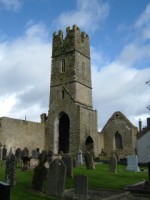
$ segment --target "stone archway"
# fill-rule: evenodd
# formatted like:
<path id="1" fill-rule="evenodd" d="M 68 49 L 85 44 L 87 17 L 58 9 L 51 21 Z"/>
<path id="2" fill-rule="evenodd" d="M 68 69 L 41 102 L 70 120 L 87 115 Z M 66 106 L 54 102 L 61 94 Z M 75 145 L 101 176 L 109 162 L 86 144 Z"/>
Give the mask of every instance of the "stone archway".
<path id="1" fill-rule="evenodd" d="M 69 153 L 69 142 L 70 132 L 69 134 L 70 126 L 70 121 L 69 117 L 65 112 L 61 112 L 59 115 L 59 152 L 62 151 L 64 152 L 62 153 Z"/>
<path id="2" fill-rule="evenodd" d="M 94 142 L 91 136 L 88 136 L 85 142 L 86 150 L 87 150 L 91 152 L 95 151 L 94 150 Z"/>

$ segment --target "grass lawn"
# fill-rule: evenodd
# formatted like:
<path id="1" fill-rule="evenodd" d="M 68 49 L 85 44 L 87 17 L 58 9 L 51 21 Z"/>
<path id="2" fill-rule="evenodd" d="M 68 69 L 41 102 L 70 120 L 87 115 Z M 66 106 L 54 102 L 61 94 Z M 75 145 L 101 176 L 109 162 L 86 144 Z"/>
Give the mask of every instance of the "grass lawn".
<path id="1" fill-rule="evenodd" d="M 95 170 L 87 170 L 84 166 L 80 166 L 76 168 L 74 168 L 74 175 L 78 175 L 79 174 L 88 176 L 89 187 L 100 188 L 111 189 L 120 190 L 124 189 L 127 185 L 133 184 L 144 180 L 148 180 L 148 173 L 144 171 L 140 172 L 130 172 L 126 171 L 126 166 L 120 165 L 118 165 L 118 172 L 116 173 L 109 172 L 109 169 L 108 164 L 97 164 Z M 11 191 L 11 200 L 57 200 L 57 198 L 52 198 L 44 196 L 42 196 L 37 193 L 32 191 L 31 187 L 33 172 L 32 170 L 27 172 L 23 171 L 22 171 L 18 168 L 17 167 L 16 176 L 16 187 L 14 187 Z M 73 186 L 73 179 L 71 178 L 67 178 L 66 183 L 66 188 L 72 188 Z M 4 167 L 0 167 L 0 181 L 4 181 L 4 171 L 5 171 Z M 144 169 L 143 166 L 142 169 Z"/>

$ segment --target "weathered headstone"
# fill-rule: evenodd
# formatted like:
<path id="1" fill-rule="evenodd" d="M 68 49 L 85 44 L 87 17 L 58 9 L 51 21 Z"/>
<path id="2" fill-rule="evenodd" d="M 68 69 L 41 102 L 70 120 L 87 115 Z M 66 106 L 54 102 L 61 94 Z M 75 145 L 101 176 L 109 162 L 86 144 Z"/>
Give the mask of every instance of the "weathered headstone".
<path id="1" fill-rule="evenodd" d="M 138 159 L 137 155 L 128 155 L 127 160 L 127 169 L 126 167 L 127 171 L 132 171 L 136 172 L 140 171 L 139 167 L 138 166 Z"/>
<path id="2" fill-rule="evenodd" d="M 56 159 L 52 161 L 50 165 L 48 176 L 48 195 L 51 196 L 63 197 L 64 195 L 65 184 L 66 174 L 66 167 L 63 161 L 64 160 L 58 159 Z"/>
<path id="3" fill-rule="evenodd" d="M 83 153 L 80 148 L 77 153 L 77 164 L 79 165 L 83 165 Z"/>
<path id="4" fill-rule="evenodd" d="M 75 189 L 74 193 L 75 193 L 74 199 L 87 199 L 88 197 L 88 177 L 83 175 L 78 175 L 74 177 L 74 185 Z"/>
<path id="5" fill-rule="evenodd" d="M 21 159 L 21 154 L 22 152 L 20 148 L 17 148 L 15 152 L 15 154 L 17 161 L 20 161 Z"/>
<path id="6" fill-rule="evenodd" d="M 67 170 L 66 175 L 67 177 L 71 177 L 72 179 L 73 175 L 73 160 L 71 155 L 67 154 L 65 154 L 65 155 L 62 159 L 64 162 L 66 166 Z"/>
<path id="7" fill-rule="evenodd" d="M 53 154 L 54 154 L 52 150 L 48 150 L 47 155 L 47 159 L 49 163 L 51 163 L 53 158 Z"/>
<path id="8" fill-rule="evenodd" d="M 27 147 L 23 147 L 25 148 L 22 150 L 22 157 L 28 157 L 29 155 L 29 151 Z"/>
<path id="9" fill-rule="evenodd" d="M 3 151 L 3 147 L 1 143 L 0 144 L 0 161 L 2 161 Z"/>
<path id="10" fill-rule="evenodd" d="M 44 190 L 44 186 L 46 181 L 48 169 L 47 168 L 45 165 L 45 164 L 47 160 L 47 155 L 43 153 L 41 153 L 39 157 L 39 162 L 38 166 L 35 167 L 33 176 L 32 185 L 32 189 L 39 191 L 43 191 Z"/>
<path id="11" fill-rule="evenodd" d="M 109 168 L 110 172 L 117 172 L 117 159 L 114 152 L 113 153 L 112 151 L 111 156 L 109 160 Z"/>
<path id="12" fill-rule="evenodd" d="M 3 147 L 3 149 L 2 160 L 6 160 L 7 154 L 7 149 L 5 144 Z"/>
<path id="13" fill-rule="evenodd" d="M 37 158 L 38 156 L 37 150 L 33 149 L 35 150 L 32 150 L 32 156 L 33 158 Z"/>
<path id="14" fill-rule="evenodd" d="M 95 169 L 95 163 L 94 165 L 93 155 L 88 151 L 86 151 L 85 156 L 84 154 L 86 168 L 89 169 Z"/>
<path id="15" fill-rule="evenodd" d="M 6 164 L 5 175 L 5 179 L 8 184 L 10 184 L 10 187 L 12 187 L 16 185 L 16 179 L 15 181 L 16 175 L 16 170 L 15 172 L 16 168 L 16 158 L 14 154 L 13 154 L 11 150 L 10 151 L 6 159 Z"/>

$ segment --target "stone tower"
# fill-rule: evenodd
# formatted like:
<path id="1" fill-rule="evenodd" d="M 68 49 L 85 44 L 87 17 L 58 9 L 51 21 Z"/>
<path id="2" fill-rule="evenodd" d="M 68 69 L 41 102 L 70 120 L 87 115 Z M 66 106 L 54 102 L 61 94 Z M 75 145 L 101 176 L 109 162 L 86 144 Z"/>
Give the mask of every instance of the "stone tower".
<path id="1" fill-rule="evenodd" d="M 92 97 L 91 74 L 90 55 L 89 36 L 84 32 L 80 32 L 80 30 L 75 24 L 71 30 L 69 26 L 66 29 L 66 36 L 64 37 L 61 29 L 58 34 L 54 33 L 53 36 L 52 59 L 51 70 L 50 100 L 49 105 L 49 110 L 46 129 L 46 148 L 52 149 L 56 153 L 62 151 L 65 153 L 71 153 L 75 154 L 80 147 L 83 151 L 87 148 L 91 151 L 97 151 L 97 112 L 93 110 Z"/>

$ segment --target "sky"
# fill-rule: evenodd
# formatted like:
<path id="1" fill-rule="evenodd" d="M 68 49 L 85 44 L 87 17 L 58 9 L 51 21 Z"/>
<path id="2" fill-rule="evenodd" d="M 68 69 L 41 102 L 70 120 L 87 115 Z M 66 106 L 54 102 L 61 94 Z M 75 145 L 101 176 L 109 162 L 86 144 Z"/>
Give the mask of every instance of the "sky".
<path id="1" fill-rule="evenodd" d="M 19 119 L 26 119 L 30 121 L 40 121 L 40 114 L 44 113 L 48 113 L 49 105 L 50 81 L 51 58 L 52 48 L 52 39 L 53 33 L 61 29 L 65 32 L 66 28 L 75 24 L 88 34 L 90 38 L 91 64 L 93 96 L 93 108 L 97 110 L 98 116 L 98 130 L 102 129 L 114 112 L 119 111 L 123 113 L 136 127 L 140 118 L 143 122 L 144 127 L 146 124 L 146 118 L 150 116 L 150 111 L 146 108 L 150 103 L 150 86 L 144 83 L 150 79 L 150 0 L 52 0 L 0 0 L 0 94 L 0 117 L 9 117 Z"/>

